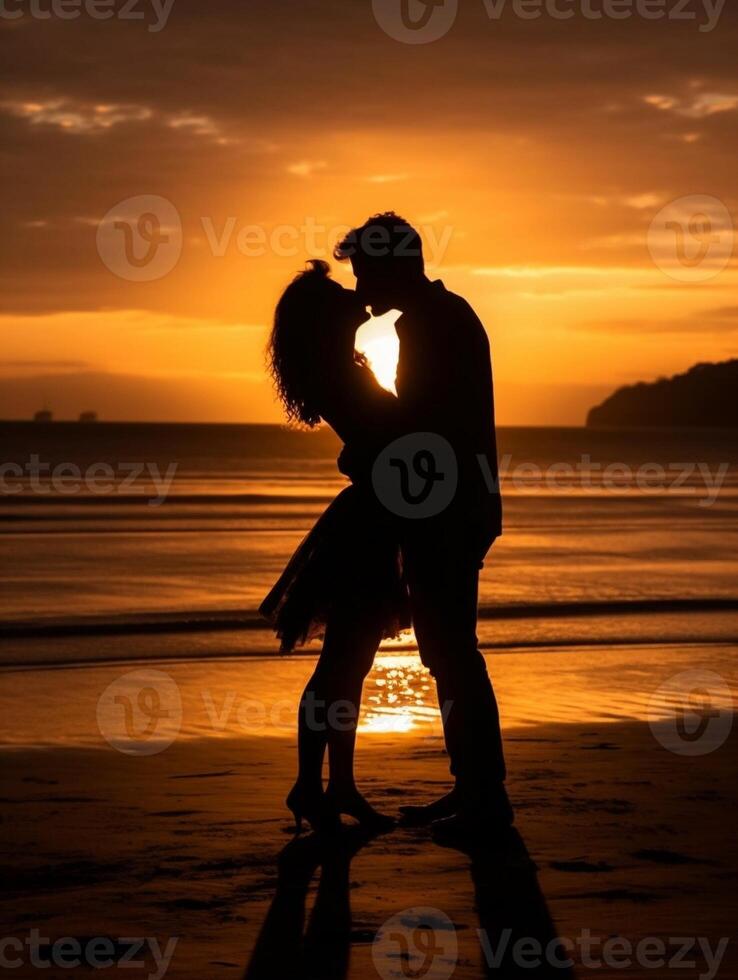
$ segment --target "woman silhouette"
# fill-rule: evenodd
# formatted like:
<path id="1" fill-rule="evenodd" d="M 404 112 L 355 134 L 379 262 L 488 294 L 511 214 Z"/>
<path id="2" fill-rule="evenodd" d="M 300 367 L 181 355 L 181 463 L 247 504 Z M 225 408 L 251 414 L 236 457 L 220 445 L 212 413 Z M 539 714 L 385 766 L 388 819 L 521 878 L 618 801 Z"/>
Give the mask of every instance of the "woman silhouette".
<path id="1" fill-rule="evenodd" d="M 260 609 L 274 626 L 284 653 L 317 636 L 324 636 L 321 654 L 301 700 L 298 717 L 298 777 L 286 801 L 300 830 L 303 816 L 316 831 L 338 827 L 343 812 L 376 831 L 390 827 L 394 821 L 376 811 L 359 792 L 354 781 L 353 761 L 362 687 L 382 638 L 396 635 L 410 624 L 407 596 L 401 573 L 399 544 L 389 516 L 373 495 L 368 462 L 363 473 L 352 471 L 353 484 L 339 494 L 301 544 Z M 355 334 L 368 315 L 356 295 L 330 278 L 328 263 L 315 260 L 285 290 L 278 304 L 268 350 L 273 379 L 289 420 L 312 428 L 323 421 L 331 426 L 355 459 L 371 461 L 397 425 L 397 399 L 379 385 L 363 357 L 355 351 Z M 329 783 L 324 792 L 322 773 L 326 748 L 329 761 Z"/>

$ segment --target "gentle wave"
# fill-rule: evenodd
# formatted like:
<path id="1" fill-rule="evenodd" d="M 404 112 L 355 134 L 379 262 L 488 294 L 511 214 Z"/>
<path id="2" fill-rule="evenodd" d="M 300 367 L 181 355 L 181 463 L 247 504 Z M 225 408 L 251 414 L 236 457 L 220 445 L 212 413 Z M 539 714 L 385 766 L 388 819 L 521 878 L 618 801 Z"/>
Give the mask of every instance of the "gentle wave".
<path id="1" fill-rule="evenodd" d="M 251 505 L 328 504 L 334 499 L 335 494 L 316 493 L 310 494 L 231 493 L 225 494 L 201 493 L 181 493 L 171 492 L 159 506 L 188 505 L 209 505 L 220 507 L 228 504 Z M 4 505 L 15 507 L 37 506 L 54 507 L 73 507 L 140 506 L 151 507 L 150 500 L 158 495 L 153 487 L 139 493 L 120 493 L 93 495 L 34 494 L 0 497 Z"/>
<path id="2" fill-rule="evenodd" d="M 255 660 L 292 660 L 315 659 L 319 652 L 317 647 L 299 649 L 291 654 L 281 654 L 272 646 L 255 646 L 239 650 L 222 650 L 159 652 L 153 657 L 142 657 L 130 652 L 95 656 L 26 657 L 22 660 L 0 657 L 0 673 L 5 674 L 34 671 L 100 668 L 125 665 L 153 667 L 157 664 L 179 664 Z M 506 653 L 524 654 L 546 652 L 557 653 L 568 650 L 601 650 L 612 651 L 625 648 L 658 649 L 673 647 L 702 649 L 706 647 L 733 650 L 738 637 L 730 639 L 718 634 L 685 637 L 681 634 L 666 632 L 655 638 L 648 633 L 627 635 L 612 634 L 605 638 L 596 638 L 573 635 L 564 635 L 541 640 L 529 639 L 523 642 L 493 641 L 479 642 L 479 649 L 487 655 Z M 380 648 L 380 655 L 396 656 L 417 653 L 417 643 L 407 642 Z"/>
<path id="3" fill-rule="evenodd" d="M 83 636 L 116 636 L 140 634 L 221 632 L 270 629 L 265 620 L 254 611 L 219 610 L 203 612 L 131 614 L 114 617 L 84 617 L 27 621 L 6 620 L 0 624 L 0 639 L 32 639 Z M 479 607 L 479 620 L 510 619 L 528 619 L 600 616 L 617 616 L 703 612 L 738 612 L 738 598 L 700 598 L 685 598 L 587 601 L 507 604 L 484 604 Z"/>
<path id="4" fill-rule="evenodd" d="M 66 509 L 73 508 L 87 508 L 152 507 L 151 500 L 157 500 L 156 509 L 198 505 L 210 508 L 222 508 L 229 505 L 248 506 L 328 505 L 347 484 L 341 483 L 327 489 L 322 482 L 311 492 L 270 492 L 180 491 L 175 487 L 165 492 L 147 484 L 134 492 L 90 493 L 32 493 L 10 494 L 0 490 L 0 504 L 7 514 L 19 509 L 42 507 Z M 649 500 L 663 498 L 679 499 L 704 496 L 711 487 L 706 487 L 704 480 L 692 480 L 678 486 L 666 484 L 643 487 L 632 481 L 615 485 L 592 484 L 579 486 L 566 484 L 547 486 L 534 481 L 509 483 L 503 479 L 500 486 L 504 494 L 513 497 L 568 500 L 577 505 L 582 499 Z M 721 498 L 733 498 L 738 491 L 738 475 L 731 475 L 721 480 L 717 489 Z"/>

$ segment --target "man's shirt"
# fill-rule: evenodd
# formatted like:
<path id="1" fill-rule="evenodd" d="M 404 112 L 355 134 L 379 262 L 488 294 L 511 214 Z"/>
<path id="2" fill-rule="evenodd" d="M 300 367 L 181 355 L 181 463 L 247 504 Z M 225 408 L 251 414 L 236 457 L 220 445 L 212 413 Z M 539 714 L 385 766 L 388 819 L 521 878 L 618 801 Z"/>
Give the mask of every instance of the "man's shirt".
<path id="1" fill-rule="evenodd" d="M 467 302 L 446 289 L 441 281 L 430 283 L 413 310 L 402 315 L 396 324 L 400 347 L 396 385 L 405 432 L 434 432 L 447 439 L 456 454 L 459 471 L 459 484 L 452 518 L 471 523 L 481 521 L 497 535 L 502 534 L 502 518 L 495 425 L 492 369 L 489 340 L 481 322 Z"/>

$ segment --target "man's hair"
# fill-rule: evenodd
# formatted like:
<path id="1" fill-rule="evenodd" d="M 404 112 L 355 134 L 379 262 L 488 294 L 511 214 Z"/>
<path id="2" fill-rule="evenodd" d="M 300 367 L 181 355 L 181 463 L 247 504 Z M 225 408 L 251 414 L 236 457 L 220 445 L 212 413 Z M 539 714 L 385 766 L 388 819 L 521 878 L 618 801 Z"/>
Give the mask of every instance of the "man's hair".
<path id="1" fill-rule="evenodd" d="M 334 248 L 334 258 L 340 261 L 351 259 L 355 266 L 360 269 L 370 264 L 393 266 L 398 273 L 411 276 L 422 275 L 424 271 L 424 264 L 422 242 L 419 234 L 410 223 L 394 212 L 390 211 L 370 217 L 361 227 L 351 230 Z"/>

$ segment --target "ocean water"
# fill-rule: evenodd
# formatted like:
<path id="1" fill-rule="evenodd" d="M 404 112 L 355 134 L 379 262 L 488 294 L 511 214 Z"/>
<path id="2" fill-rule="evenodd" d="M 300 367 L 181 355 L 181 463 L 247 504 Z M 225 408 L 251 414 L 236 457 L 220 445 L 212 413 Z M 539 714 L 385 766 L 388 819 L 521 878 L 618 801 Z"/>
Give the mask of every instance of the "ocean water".
<path id="1" fill-rule="evenodd" d="M 335 467 L 338 444 L 330 432 L 302 433 L 268 426 L 5 424 L 0 425 L 3 465 L 0 486 L 0 667 L 272 655 L 277 645 L 256 615 L 259 603 L 312 523 L 345 482 Z M 487 651 L 627 644 L 738 642 L 738 471 L 736 432 L 502 428 L 499 435 L 506 532 L 489 554 L 480 585 L 480 642 Z M 413 648 L 411 634 L 390 648 Z"/>

